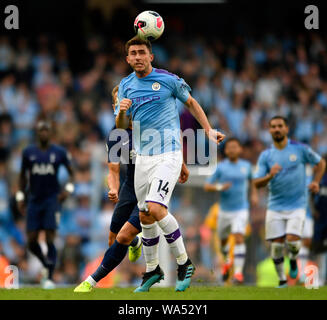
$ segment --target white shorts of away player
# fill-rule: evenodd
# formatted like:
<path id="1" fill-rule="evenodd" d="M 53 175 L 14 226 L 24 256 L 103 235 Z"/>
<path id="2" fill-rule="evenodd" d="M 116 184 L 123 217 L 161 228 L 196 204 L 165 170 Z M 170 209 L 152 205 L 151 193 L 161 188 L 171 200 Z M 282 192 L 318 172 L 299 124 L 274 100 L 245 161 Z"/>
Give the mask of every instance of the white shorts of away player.
<path id="1" fill-rule="evenodd" d="M 227 239 L 230 233 L 235 234 L 235 233 L 239 233 L 244 235 L 245 233 L 249 218 L 249 210 L 247 209 L 240 209 L 242 210 L 232 211 L 226 211 L 220 210 L 218 217 L 217 226 L 218 234 L 221 240 Z"/>
<path id="2" fill-rule="evenodd" d="M 269 240 L 282 237 L 288 234 L 296 235 L 302 237 L 305 218 L 306 213 L 304 208 L 299 208 L 299 209 L 280 211 L 267 210 L 265 225 L 266 233 L 266 240 Z"/>
<path id="3" fill-rule="evenodd" d="M 314 223 L 313 219 L 310 217 L 306 216 L 305 218 L 303 231 L 302 236 L 302 238 L 309 238 L 311 239 L 313 237 Z"/>
<path id="4" fill-rule="evenodd" d="M 183 160 L 181 151 L 176 151 L 174 152 L 169 152 L 157 155 L 149 156 L 137 155 L 135 165 L 135 181 L 134 183 L 136 196 L 138 201 L 138 206 L 141 211 L 147 211 L 147 202 L 151 202 L 158 203 L 168 208 L 168 206 L 172 193 L 180 175 L 182 163 Z"/>

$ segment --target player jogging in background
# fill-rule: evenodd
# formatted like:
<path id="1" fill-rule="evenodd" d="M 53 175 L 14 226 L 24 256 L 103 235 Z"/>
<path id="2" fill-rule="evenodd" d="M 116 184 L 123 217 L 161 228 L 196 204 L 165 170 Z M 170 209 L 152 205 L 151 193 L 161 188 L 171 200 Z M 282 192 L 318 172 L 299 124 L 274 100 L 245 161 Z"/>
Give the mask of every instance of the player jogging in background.
<path id="1" fill-rule="evenodd" d="M 135 37 L 126 43 L 127 62 L 135 71 L 121 81 L 118 93 L 119 105 L 115 112 L 117 128 L 127 128 L 131 116 L 133 121 L 134 141 L 137 155 L 135 173 L 135 190 L 138 201 L 143 237 L 143 250 L 146 263 L 146 270 L 141 284 L 134 292 L 149 291 L 151 286 L 162 279 L 164 275 L 159 265 L 158 248 L 160 227 L 172 252 L 176 259 L 178 265 L 175 291 L 183 291 L 190 286 L 191 278 L 195 269 L 186 252 L 183 240 L 178 223 L 174 217 L 167 209 L 174 188 L 179 175 L 183 181 L 184 169 L 180 139 L 180 122 L 176 104 L 176 98 L 185 104 L 204 129 L 209 138 L 218 143 L 224 139 L 224 135 L 219 132 L 212 130 L 207 118 L 200 105 L 189 95 L 190 88 L 183 79 L 164 70 L 153 68 L 151 64 L 153 60 L 151 43 Z"/>
<path id="2" fill-rule="evenodd" d="M 265 223 L 266 229 L 266 240 L 271 241 L 271 256 L 274 262 L 277 273 L 279 277 L 279 288 L 287 287 L 286 276 L 284 270 L 284 249 L 285 243 L 287 248 L 290 260 L 290 278 L 296 279 L 298 272 L 297 261 L 296 261 L 301 245 L 301 239 L 306 212 L 308 188 L 313 193 L 319 193 L 319 184 L 325 169 L 325 161 L 308 146 L 288 139 L 288 134 L 289 130 L 287 120 L 281 116 L 274 116 L 269 123 L 269 130 L 273 140 L 272 146 L 260 154 L 257 165 L 254 182 L 257 188 L 268 185 L 269 189 L 268 209 L 267 210 Z M 307 187 L 305 168 L 307 164 L 316 165 L 315 173 L 312 181 Z"/>
<path id="3" fill-rule="evenodd" d="M 126 130 L 128 140 L 121 141 L 121 136 L 119 135 L 116 141 L 111 140 L 109 135 L 106 143 L 108 156 L 108 166 L 109 170 L 108 179 L 108 186 L 109 190 L 108 195 L 109 199 L 116 204 L 112 218 L 109 235 L 109 247 L 105 253 L 101 264 L 96 271 L 78 286 L 75 288 L 74 292 L 90 292 L 97 283 L 121 263 L 125 256 L 129 247 L 129 257 L 130 261 L 134 262 L 142 255 L 142 246 L 141 235 L 137 236 L 141 231 L 137 201 L 134 189 L 135 154 L 132 143 L 132 124 L 130 121 L 129 126 Z M 120 148 L 117 154 L 112 154 L 111 152 L 117 143 L 121 143 L 121 148 L 127 147 L 129 151 L 125 154 L 130 158 L 124 160 L 128 165 L 125 179 L 119 193 L 120 181 L 120 164 L 119 160 L 125 155 Z M 117 100 L 118 85 L 112 91 L 113 107 L 114 111 Z M 113 129 L 119 130 L 114 127 Z"/>
<path id="4" fill-rule="evenodd" d="M 242 284 L 244 280 L 243 273 L 246 251 L 246 247 L 244 241 L 244 236 L 249 219 L 249 194 L 251 201 L 254 205 L 258 202 L 258 198 L 256 189 L 252 187 L 252 180 L 251 164 L 246 160 L 240 158 L 242 147 L 240 141 L 235 138 L 229 138 L 225 144 L 225 154 L 227 158 L 219 163 L 213 175 L 209 178 L 204 186 L 205 191 L 220 192 L 220 212 L 218 218 L 218 234 L 221 241 L 221 247 L 224 258 L 224 263 L 222 267 L 223 280 L 226 281 L 229 276 L 229 272 L 232 266 L 228 258 L 229 249 L 228 246 L 228 237 L 230 233 L 234 235 L 235 239 L 234 256 L 234 267 L 233 282 L 236 284 Z"/>
<path id="5" fill-rule="evenodd" d="M 74 189 L 73 180 L 73 171 L 70 162 L 70 158 L 65 149 L 57 145 L 50 143 L 51 133 L 51 124 L 45 121 L 39 121 L 36 127 L 38 144 L 29 146 L 23 150 L 21 171 L 19 181 L 19 190 L 16 194 L 16 199 L 20 211 L 25 213 L 25 202 L 27 205 L 27 220 L 26 224 L 27 232 L 27 244 L 28 248 L 40 261 L 44 267 L 42 274 L 43 277 L 41 283 L 44 289 L 53 289 L 55 285 L 52 278 L 55 267 L 57 255 L 54 243 L 61 202 L 65 200 L 69 194 L 73 193 Z M 57 178 L 59 167 L 64 164 L 69 174 L 70 179 L 62 192 Z M 45 231 L 47 247 L 47 255 L 44 255 L 38 242 L 39 234 L 41 230 Z"/>

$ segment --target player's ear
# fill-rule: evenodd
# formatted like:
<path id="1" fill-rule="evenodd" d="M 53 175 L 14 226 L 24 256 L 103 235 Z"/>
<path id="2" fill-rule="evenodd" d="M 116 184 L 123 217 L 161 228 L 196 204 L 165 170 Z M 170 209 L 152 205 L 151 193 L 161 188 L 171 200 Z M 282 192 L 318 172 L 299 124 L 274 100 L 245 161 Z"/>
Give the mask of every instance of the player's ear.
<path id="1" fill-rule="evenodd" d="M 154 54 L 152 52 L 150 55 L 150 61 L 152 62 L 154 58 Z"/>

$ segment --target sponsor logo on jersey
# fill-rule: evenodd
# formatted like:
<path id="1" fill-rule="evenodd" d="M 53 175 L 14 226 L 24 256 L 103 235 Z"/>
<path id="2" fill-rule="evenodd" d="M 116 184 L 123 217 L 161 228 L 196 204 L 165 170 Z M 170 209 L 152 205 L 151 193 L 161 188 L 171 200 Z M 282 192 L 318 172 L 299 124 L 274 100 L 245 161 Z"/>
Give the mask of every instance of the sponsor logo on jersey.
<path id="1" fill-rule="evenodd" d="M 50 162 L 53 163 L 54 163 L 56 159 L 56 155 L 53 153 L 51 153 L 50 156 Z"/>
<path id="2" fill-rule="evenodd" d="M 155 91 L 156 91 L 160 90 L 160 86 L 161 88 L 160 83 L 156 82 L 155 81 L 152 85 L 152 89 Z"/>
<path id="3" fill-rule="evenodd" d="M 291 154 L 289 158 L 289 159 L 291 162 L 295 162 L 297 160 L 297 156 L 295 154 Z"/>
<path id="4" fill-rule="evenodd" d="M 43 163 L 39 164 L 35 163 L 32 168 L 32 174 L 34 175 L 38 174 L 39 175 L 47 175 L 49 174 L 54 175 L 55 173 L 55 172 L 54 168 L 52 164 L 45 164 Z"/>
<path id="5" fill-rule="evenodd" d="M 140 97 L 132 98 L 131 97 L 132 103 L 136 103 L 137 104 L 141 102 L 148 101 L 153 101 L 160 100 L 160 97 L 158 96 L 152 96 L 150 97 Z"/>

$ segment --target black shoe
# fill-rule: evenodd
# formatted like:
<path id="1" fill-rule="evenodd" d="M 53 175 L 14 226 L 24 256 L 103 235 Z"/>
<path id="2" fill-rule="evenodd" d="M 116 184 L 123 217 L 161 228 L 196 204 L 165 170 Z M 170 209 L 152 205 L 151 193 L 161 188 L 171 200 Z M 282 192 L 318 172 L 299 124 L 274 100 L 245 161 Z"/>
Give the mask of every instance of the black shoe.
<path id="1" fill-rule="evenodd" d="M 147 272 L 143 274 L 143 278 L 142 282 L 140 286 L 133 291 L 135 292 L 148 292 L 151 286 L 158 282 L 159 282 L 164 279 L 164 274 L 159 265 L 158 265 L 155 270 L 151 271 L 152 272 Z"/>
<path id="2" fill-rule="evenodd" d="M 178 266 L 177 273 L 177 278 L 176 284 L 175 291 L 185 291 L 190 285 L 192 275 L 194 274 L 195 268 L 190 259 L 188 259 L 185 264 L 181 265 Z"/>
<path id="3" fill-rule="evenodd" d="M 287 280 L 280 280 L 279 283 L 280 284 L 276 287 L 279 288 L 287 288 L 288 287 L 287 282 Z"/>

